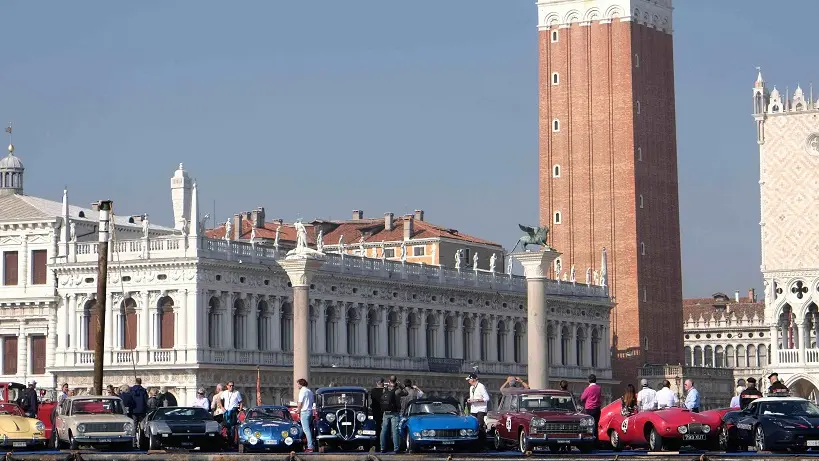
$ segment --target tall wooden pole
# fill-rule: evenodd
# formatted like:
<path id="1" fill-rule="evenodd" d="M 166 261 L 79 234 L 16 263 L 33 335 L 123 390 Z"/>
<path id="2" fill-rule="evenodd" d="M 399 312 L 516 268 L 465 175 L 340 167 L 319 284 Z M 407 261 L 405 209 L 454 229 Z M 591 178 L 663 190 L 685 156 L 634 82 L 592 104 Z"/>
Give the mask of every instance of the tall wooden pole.
<path id="1" fill-rule="evenodd" d="M 98 271 L 97 278 L 97 290 L 95 307 L 97 311 L 97 321 L 95 333 L 94 390 L 96 395 L 102 395 L 103 389 L 103 370 L 105 326 L 107 283 L 109 229 L 112 201 L 101 201 L 93 206 L 99 213 Z"/>

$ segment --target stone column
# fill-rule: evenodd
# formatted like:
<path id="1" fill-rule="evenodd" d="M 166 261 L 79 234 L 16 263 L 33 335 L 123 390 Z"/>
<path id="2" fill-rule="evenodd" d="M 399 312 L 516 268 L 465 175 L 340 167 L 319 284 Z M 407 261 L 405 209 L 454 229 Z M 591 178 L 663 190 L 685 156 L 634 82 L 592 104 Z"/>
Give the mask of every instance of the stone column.
<path id="1" fill-rule="evenodd" d="M 279 295 L 272 300 L 273 304 L 272 315 L 270 316 L 269 321 L 271 326 L 269 338 L 270 351 L 281 351 L 281 307 L 284 300 Z"/>
<path id="2" fill-rule="evenodd" d="M 186 358 L 184 352 L 187 346 L 188 326 L 188 298 L 190 292 L 186 289 L 178 291 L 178 298 L 180 298 L 180 307 L 178 313 L 174 311 L 175 319 L 175 325 L 177 330 L 178 336 L 174 341 L 175 349 L 182 351 L 181 356 L 177 356 L 177 360 L 184 361 Z"/>
<path id="3" fill-rule="evenodd" d="M 356 355 L 365 356 L 369 355 L 368 345 L 369 343 L 369 323 L 368 318 L 369 310 L 368 305 L 359 303 L 358 307 L 359 317 L 356 329 L 357 339 L 356 337 L 357 351 Z"/>
<path id="4" fill-rule="evenodd" d="M 769 352 L 771 365 L 774 366 L 779 364 L 778 345 L 778 340 L 777 335 L 778 329 L 775 325 L 770 327 L 769 335 L 770 343 L 770 348 Z"/>
<path id="5" fill-rule="evenodd" d="M 799 342 L 798 346 L 799 350 L 799 363 L 804 365 L 806 363 L 806 351 L 810 346 L 809 341 L 810 331 L 810 327 L 809 323 L 805 322 L 801 322 L 797 324 L 798 326 L 798 336 Z M 747 364 L 750 368 L 750 357 L 747 361 Z M 746 358 L 747 356 L 747 346 L 746 348 Z"/>
<path id="6" fill-rule="evenodd" d="M 327 336 L 326 332 L 327 324 L 326 314 L 327 300 L 321 300 L 316 302 L 314 306 L 316 317 L 316 348 L 315 353 L 323 354 L 327 352 L 326 337 Z"/>
<path id="7" fill-rule="evenodd" d="M 489 321 L 488 349 L 487 360 L 489 362 L 499 362 L 498 351 L 499 334 L 498 327 L 498 318 L 493 316 L 488 319 Z"/>
<path id="8" fill-rule="evenodd" d="M 419 325 L 415 334 L 417 357 L 428 357 L 429 353 L 427 346 L 427 330 L 429 329 L 428 318 L 429 313 L 427 311 L 420 309 L 417 313 L 419 317 Z"/>
<path id="9" fill-rule="evenodd" d="M 389 356 L 388 330 L 389 316 L 389 312 L 386 306 L 380 305 L 377 307 L 378 317 L 378 332 L 379 330 L 378 338 L 377 355 L 384 356 Z"/>
<path id="10" fill-rule="evenodd" d="M 396 328 L 397 333 L 396 337 L 397 345 L 396 349 L 398 357 L 408 357 L 409 355 L 408 345 L 409 315 L 408 311 L 400 307 L 396 307 L 398 310 L 397 321 L 398 319 L 398 324 Z"/>
<path id="11" fill-rule="evenodd" d="M 65 355 L 66 359 L 64 363 L 67 365 L 73 365 L 77 341 L 76 326 L 76 306 L 77 302 L 75 293 L 66 297 L 67 304 L 65 313 L 67 328 L 63 333 L 66 338 L 66 345 L 69 352 Z"/>
<path id="12" fill-rule="evenodd" d="M 459 312 L 455 312 L 455 327 L 453 333 L 453 357 L 459 359 L 465 359 L 463 347 L 463 313 Z"/>
<path id="13" fill-rule="evenodd" d="M 252 351 L 258 351 L 258 323 L 259 325 L 258 316 L 258 296 L 254 294 L 249 294 L 246 299 L 248 312 L 246 317 L 247 337 L 245 340 L 245 348 Z"/>
<path id="14" fill-rule="evenodd" d="M 483 361 L 482 356 L 482 340 L 483 334 L 481 325 L 483 318 L 479 315 L 472 316 L 472 322 L 473 326 L 471 332 L 471 354 L 472 352 L 471 360 L 480 362 Z"/>
<path id="15" fill-rule="evenodd" d="M 49 369 L 55 366 L 55 352 L 57 349 L 57 338 L 58 334 L 57 323 L 57 312 L 54 311 L 49 314 L 48 321 L 47 339 L 46 362 L 46 368 Z"/>
<path id="16" fill-rule="evenodd" d="M 150 297 L 148 291 L 143 291 L 141 296 L 142 300 L 141 311 L 139 318 L 140 324 L 139 323 L 138 348 L 141 352 L 139 354 L 139 363 L 144 365 L 147 364 L 148 359 L 149 339 L 150 317 Z"/>
<path id="17" fill-rule="evenodd" d="M 104 339 L 105 350 L 104 357 L 104 364 L 110 364 L 112 359 L 112 355 L 110 352 L 114 349 L 113 338 L 113 333 L 114 329 L 113 322 L 114 318 L 113 299 L 113 294 L 111 291 L 107 291 L 106 296 L 106 303 L 105 307 L 106 311 Z"/>
<path id="18" fill-rule="evenodd" d="M 336 323 L 336 333 L 335 337 L 336 341 L 336 346 L 333 353 L 344 355 L 350 355 L 354 354 L 355 350 L 348 350 L 348 344 L 347 335 L 348 327 L 347 329 L 348 315 L 347 317 L 348 307 L 346 302 L 338 302 L 338 320 Z"/>
<path id="19" fill-rule="evenodd" d="M 511 317 L 506 317 L 504 321 L 506 328 L 505 342 L 503 347 L 504 351 L 504 363 L 515 363 L 514 345 L 515 339 L 515 319 Z"/>
<path id="20" fill-rule="evenodd" d="M 293 401 L 297 400 L 298 392 L 297 380 L 303 378 L 310 382 L 310 351 L 309 336 L 310 332 L 309 307 L 309 290 L 311 281 L 323 262 L 319 255 L 300 255 L 298 251 L 279 263 L 288 274 L 293 290 Z"/>
<path id="21" fill-rule="evenodd" d="M 549 365 L 546 355 L 542 352 L 547 350 L 547 324 L 545 296 L 545 283 L 546 275 L 552 263 L 561 254 L 553 250 L 546 248 L 541 251 L 535 252 L 520 252 L 511 254 L 512 257 L 522 264 L 527 282 L 527 323 L 528 327 L 527 346 L 528 382 L 532 389 L 547 389 L 549 385 Z"/>
<path id="22" fill-rule="evenodd" d="M 29 373 L 27 359 L 29 347 L 29 338 L 27 335 L 24 321 L 21 319 L 19 326 L 18 341 L 18 351 L 17 376 L 19 376 L 21 382 L 26 382 L 25 380 Z"/>

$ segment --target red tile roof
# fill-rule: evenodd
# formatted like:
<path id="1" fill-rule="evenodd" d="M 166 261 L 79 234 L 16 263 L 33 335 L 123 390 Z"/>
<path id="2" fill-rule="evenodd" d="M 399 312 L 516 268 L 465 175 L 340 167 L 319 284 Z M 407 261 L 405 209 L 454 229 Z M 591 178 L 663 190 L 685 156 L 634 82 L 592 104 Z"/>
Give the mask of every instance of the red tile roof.
<path id="1" fill-rule="evenodd" d="M 756 314 L 760 319 L 764 318 L 764 301 L 756 302 L 749 298 L 740 298 L 740 302 L 736 302 L 732 297 L 726 301 L 717 299 L 713 298 L 691 298 L 683 300 L 683 313 L 684 320 L 688 320 L 692 316 L 694 320 L 698 320 L 701 316 L 706 319 L 710 318 L 712 314 L 718 318 L 720 313 L 717 306 L 724 306 L 726 315 L 730 309 L 730 314 L 735 314 L 737 318 L 742 318 L 745 314 L 750 320 Z"/>

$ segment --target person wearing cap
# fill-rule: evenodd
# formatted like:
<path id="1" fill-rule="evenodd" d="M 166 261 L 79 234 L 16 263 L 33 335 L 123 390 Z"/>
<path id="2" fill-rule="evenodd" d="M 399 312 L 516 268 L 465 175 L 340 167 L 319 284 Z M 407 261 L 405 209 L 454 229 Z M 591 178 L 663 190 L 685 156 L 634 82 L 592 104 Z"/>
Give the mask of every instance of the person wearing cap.
<path id="1" fill-rule="evenodd" d="M 596 382 L 596 374 L 590 374 L 588 378 L 589 385 L 587 387 L 582 393 L 580 397 L 580 402 L 583 404 L 585 413 L 593 417 L 595 421 L 595 427 L 598 426 L 601 413 L 602 399 L 602 389 Z M 595 431 L 595 438 L 597 435 L 597 431 Z"/>
<path id="2" fill-rule="evenodd" d="M 196 398 L 194 402 L 194 407 L 200 407 L 208 411 L 210 410 L 210 400 L 206 397 L 204 388 L 200 387 L 197 391 Z"/>
<path id="3" fill-rule="evenodd" d="M 647 379 L 643 378 L 641 381 L 641 389 L 637 395 L 637 399 L 639 411 L 647 411 L 656 410 L 658 406 L 656 396 L 657 392 L 650 387 Z"/>
<path id="4" fill-rule="evenodd" d="M 27 417 L 36 419 L 38 411 L 38 396 L 36 390 L 36 381 L 30 379 L 27 389 L 24 391 L 22 399 L 22 407 Z"/>
<path id="5" fill-rule="evenodd" d="M 471 372 L 466 379 L 470 384 L 468 404 L 470 408 L 470 414 L 478 419 L 479 425 L 479 433 L 481 439 L 485 439 L 486 435 L 485 418 L 488 408 L 488 404 L 490 397 L 484 385 L 480 383 L 477 374 Z"/>
<path id="6" fill-rule="evenodd" d="M 694 386 L 694 382 L 690 379 L 686 379 L 684 382 L 684 387 L 687 393 L 685 399 L 684 403 L 685 407 L 689 409 L 692 413 L 699 413 L 701 400 L 700 394 Z"/>
<path id="7" fill-rule="evenodd" d="M 749 377 L 746 381 L 746 386 L 744 390 L 740 393 L 740 408 L 744 409 L 752 402 L 757 399 L 763 397 L 762 393 L 756 386 L 757 381 L 754 377 Z"/>
<path id="8" fill-rule="evenodd" d="M 778 379 L 778 373 L 775 372 L 770 374 L 768 378 L 771 385 L 769 386 L 768 391 L 768 395 L 778 395 L 787 394 L 789 391 L 788 387 Z"/>
<path id="9" fill-rule="evenodd" d="M 677 396 L 670 388 L 671 382 L 665 379 L 662 383 L 662 388 L 657 392 L 656 396 L 656 400 L 658 409 L 661 409 L 677 407 L 679 403 L 679 400 Z"/>

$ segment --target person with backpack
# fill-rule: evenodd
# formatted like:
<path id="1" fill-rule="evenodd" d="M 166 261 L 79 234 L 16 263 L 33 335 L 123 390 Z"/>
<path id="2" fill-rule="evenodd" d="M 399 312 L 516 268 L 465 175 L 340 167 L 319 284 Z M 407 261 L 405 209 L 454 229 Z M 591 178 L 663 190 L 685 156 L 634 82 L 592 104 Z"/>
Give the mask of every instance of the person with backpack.
<path id="1" fill-rule="evenodd" d="M 400 452 L 400 442 L 399 427 L 401 403 L 400 399 L 408 394 L 406 390 L 399 388 L 396 376 L 391 376 L 381 395 L 380 402 L 380 407 L 382 411 L 382 424 L 380 438 L 381 453 L 387 453 L 388 442 L 391 437 L 395 453 Z"/>

